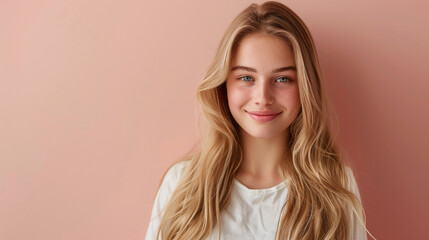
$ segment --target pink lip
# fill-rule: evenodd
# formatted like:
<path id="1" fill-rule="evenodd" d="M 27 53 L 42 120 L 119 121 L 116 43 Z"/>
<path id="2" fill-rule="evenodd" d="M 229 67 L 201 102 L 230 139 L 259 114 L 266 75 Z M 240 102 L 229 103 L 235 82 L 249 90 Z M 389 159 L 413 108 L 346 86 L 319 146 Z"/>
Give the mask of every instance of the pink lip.
<path id="1" fill-rule="evenodd" d="M 265 122 L 270 121 L 276 118 L 282 112 L 268 111 L 251 111 L 249 112 L 248 112 L 250 116 L 251 117 L 255 120 L 261 122 Z"/>

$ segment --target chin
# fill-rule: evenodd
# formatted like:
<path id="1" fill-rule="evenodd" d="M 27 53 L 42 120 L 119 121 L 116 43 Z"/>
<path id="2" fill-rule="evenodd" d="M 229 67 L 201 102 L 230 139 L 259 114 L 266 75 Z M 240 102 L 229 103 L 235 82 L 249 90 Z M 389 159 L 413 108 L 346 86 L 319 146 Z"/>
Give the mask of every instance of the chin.
<path id="1" fill-rule="evenodd" d="M 258 131 L 248 132 L 246 131 L 248 135 L 254 138 L 263 139 L 270 139 L 278 137 L 281 133 L 277 132 L 263 131 Z"/>

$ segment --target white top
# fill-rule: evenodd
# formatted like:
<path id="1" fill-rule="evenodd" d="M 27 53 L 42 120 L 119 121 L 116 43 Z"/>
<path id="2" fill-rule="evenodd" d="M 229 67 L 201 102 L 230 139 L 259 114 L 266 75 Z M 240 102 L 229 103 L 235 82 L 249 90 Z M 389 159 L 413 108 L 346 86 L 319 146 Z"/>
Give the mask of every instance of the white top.
<path id="1" fill-rule="evenodd" d="M 285 203 L 288 193 L 287 180 L 273 187 L 265 189 L 250 189 L 245 186 L 235 179 L 231 194 L 230 202 L 226 209 L 221 212 L 221 240 L 241 240 L 245 239 L 270 240 L 274 240 L 278 223 L 280 219 L 281 208 Z M 155 240 L 160 219 L 162 215 L 163 209 L 168 202 L 180 179 L 189 164 L 188 160 L 176 164 L 168 171 L 158 191 L 153 208 L 150 222 L 146 235 L 146 240 Z M 367 240 L 365 231 L 360 225 L 357 219 L 352 219 L 351 233 L 350 240 Z M 360 196 L 357 184 L 350 168 L 346 167 L 350 181 L 350 189 L 360 200 Z M 211 235 L 207 240 L 218 240 L 218 233 L 216 224 Z"/>

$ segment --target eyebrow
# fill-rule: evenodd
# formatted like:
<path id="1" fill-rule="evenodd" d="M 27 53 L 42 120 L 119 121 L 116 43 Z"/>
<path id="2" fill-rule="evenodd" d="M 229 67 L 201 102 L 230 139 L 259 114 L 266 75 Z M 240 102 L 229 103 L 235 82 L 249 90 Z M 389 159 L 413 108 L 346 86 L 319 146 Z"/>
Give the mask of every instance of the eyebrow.
<path id="1" fill-rule="evenodd" d="M 231 70 L 231 72 L 237 70 L 243 70 L 251 72 L 256 72 L 258 71 L 254 68 L 244 66 L 236 65 L 238 66 L 234 66 Z M 294 66 L 286 66 L 288 67 L 283 67 L 275 69 L 271 72 L 276 73 L 277 73 L 285 71 L 292 70 L 296 71 L 296 67 Z"/>

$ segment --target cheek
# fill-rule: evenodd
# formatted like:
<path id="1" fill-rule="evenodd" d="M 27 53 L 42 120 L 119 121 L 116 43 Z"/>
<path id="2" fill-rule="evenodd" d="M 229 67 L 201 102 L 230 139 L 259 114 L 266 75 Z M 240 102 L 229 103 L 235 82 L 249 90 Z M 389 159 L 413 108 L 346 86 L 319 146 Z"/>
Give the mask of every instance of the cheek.
<path id="1" fill-rule="evenodd" d="M 237 87 L 228 89 L 228 95 L 227 93 L 229 106 L 231 111 L 236 111 L 238 110 L 246 103 L 247 99 L 247 94 L 243 89 L 235 88 Z"/>
<path id="2" fill-rule="evenodd" d="M 288 89 L 288 91 L 282 93 L 282 100 L 281 100 L 283 105 L 290 109 L 298 108 L 301 106 L 299 92 L 297 86 L 296 88 L 290 89 Z"/>

